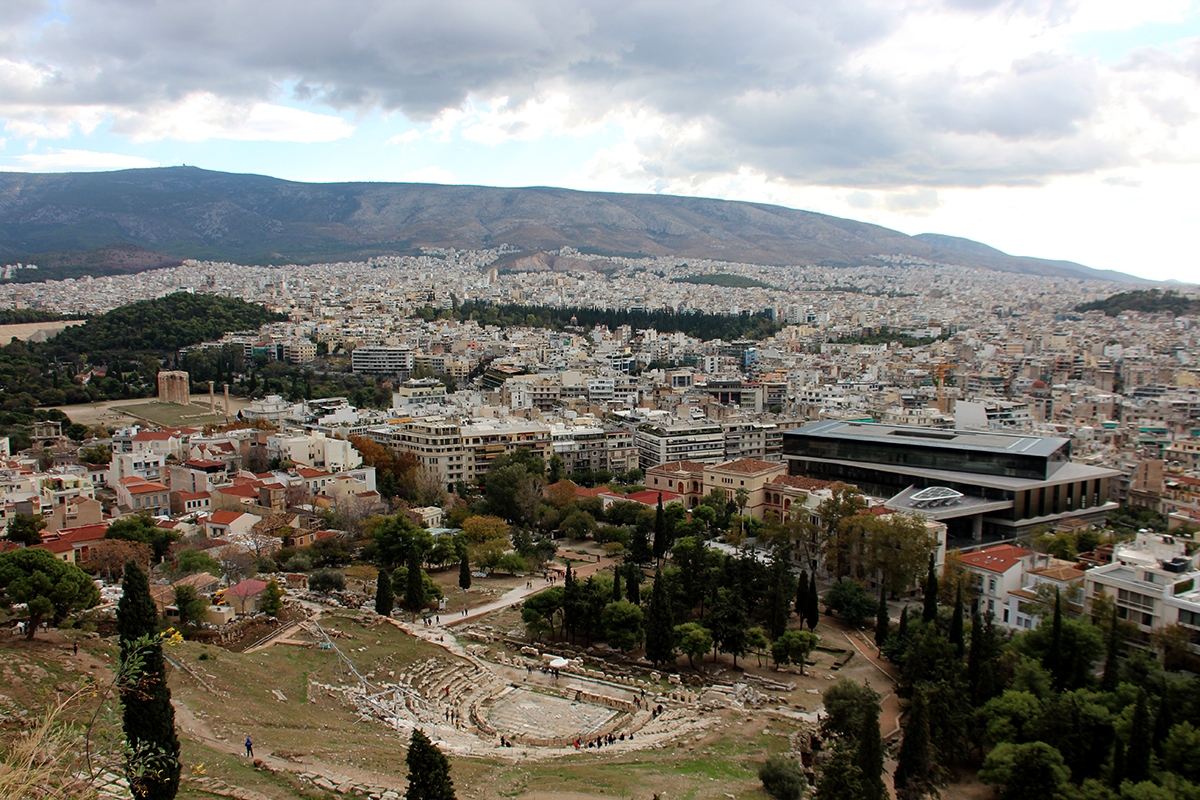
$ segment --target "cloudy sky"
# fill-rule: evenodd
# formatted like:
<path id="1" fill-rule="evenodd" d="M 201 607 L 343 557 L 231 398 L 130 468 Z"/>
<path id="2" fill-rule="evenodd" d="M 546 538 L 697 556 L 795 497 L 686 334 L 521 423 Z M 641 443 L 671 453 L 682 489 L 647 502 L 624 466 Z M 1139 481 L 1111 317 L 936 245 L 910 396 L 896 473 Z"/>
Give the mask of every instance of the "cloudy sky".
<path id="1" fill-rule="evenodd" d="M 769 202 L 879 223 L 908 233 L 937 232 L 977 239 L 1012 253 L 1065 259 L 1153 278 L 1200 282 L 1195 233 L 1200 224 L 1200 0 L 881 0 L 596 1 L 580 0 L 358 0 L 349 3 L 308 0 L 2 0 L 0 9 L 0 169 L 39 171 L 92 170 L 182 164 L 310 181 L 385 180 L 671 193 Z"/>

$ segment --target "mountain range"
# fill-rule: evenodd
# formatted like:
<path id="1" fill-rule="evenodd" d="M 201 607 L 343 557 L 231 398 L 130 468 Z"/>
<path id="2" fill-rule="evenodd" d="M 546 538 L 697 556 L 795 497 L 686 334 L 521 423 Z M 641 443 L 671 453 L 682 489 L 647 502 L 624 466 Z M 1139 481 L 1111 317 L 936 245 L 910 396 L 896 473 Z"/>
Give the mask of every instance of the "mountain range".
<path id="1" fill-rule="evenodd" d="M 665 255 L 773 265 L 814 264 L 837 267 L 877 264 L 897 257 L 1026 274 L 1134 282 L 1140 279 L 1119 272 L 1095 270 L 1072 262 L 1012 256 L 975 241 L 936 234 L 907 235 L 880 226 L 768 204 L 676 196 L 587 192 L 545 187 L 505 188 L 395 183 L 300 183 L 263 176 L 213 172 L 187 166 L 94 173 L 0 173 L 0 260 L 37 264 L 40 269 L 12 271 L 15 281 L 133 272 L 177 264 L 188 258 L 259 264 L 311 263 L 417 252 L 420 247 L 490 248 L 505 244 L 531 254 L 571 246 L 586 254 L 637 256 Z"/>

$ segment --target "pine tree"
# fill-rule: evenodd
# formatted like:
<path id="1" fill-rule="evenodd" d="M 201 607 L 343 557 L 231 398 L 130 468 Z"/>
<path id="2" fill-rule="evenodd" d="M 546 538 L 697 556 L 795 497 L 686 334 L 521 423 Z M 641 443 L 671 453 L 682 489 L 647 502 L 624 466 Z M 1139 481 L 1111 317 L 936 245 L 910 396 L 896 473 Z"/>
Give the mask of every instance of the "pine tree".
<path id="1" fill-rule="evenodd" d="M 1119 682 L 1119 650 L 1121 644 L 1116 604 L 1114 604 L 1112 614 L 1111 623 L 1106 642 L 1106 653 L 1100 687 L 1102 691 L 1108 692 L 1115 691 Z"/>
<path id="2" fill-rule="evenodd" d="M 117 626 L 123 667 L 133 671 L 119 688 L 123 707 L 123 730 L 133 754 L 127 765 L 127 777 L 134 796 L 148 800 L 171 800 L 177 793 L 181 766 L 179 760 L 180 744 L 176 733 L 169 689 L 166 682 L 161 640 L 157 636 L 157 613 L 150 593 L 147 575 L 133 560 L 125 565 L 122 585 L 123 595 L 118 605 Z M 152 637 L 149 644 L 138 640 L 147 636 Z"/>
<path id="3" fill-rule="evenodd" d="M 426 595 L 424 581 L 424 573 L 421 567 L 421 560 L 420 555 L 416 548 L 411 548 L 407 561 L 407 581 L 405 597 L 406 604 L 411 611 L 415 613 L 424 608 L 426 604 Z"/>
<path id="4" fill-rule="evenodd" d="M 276 618 L 282 611 L 283 607 L 282 599 L 285 594 L 275 579 L 271 579 L 267 585 L 263 592 L 263 597 L 260 603 L 260 610 L 265 613 Z"/>
<path id="5" fill-rule="evenodd" d="M 929 558 L 928 571 L 924 589 L 924 602 L 922 619 L 926 622 L 931 622 L 937 620 L 938 606 L 938 581 L 934 556 L 931 552 Z"/>
<path id="6" fill-rule="evenodd" d="M 807 607 L 807 594 L 809 590 L 808 574 L 807 570 L 802 570 L 797 585 L 797 592 L 794 604 L 794 609 L 802 624 L 805 619 Z"/>
<path id="7" fill-rule="evenodd" d="M 948 635 L 949 642 L 954 646 L 959 659 L 961 660 L 965 653 L 964 622 L 964 611 L 961 588 L 960 586 L 956 592 L 955 606 L 951 620 Z"/>
<path id="8" fill-rule="evenodd" d="M 646 639 L 646 657 L 656 665 L 672 663 L 675 657 L 673 612 L 671 601 L 667 594 L 667 588 L 660 569 L 655 575 L 648 612 Z"/>
<path id="9" fill-rule="evenodd" d="M 897 761 L 894 780 L 897 791 L 910 788 L 917 789 L 932 785 L 934 776 L 934 763 L 932 746 L 930 737 L 928 701 L 923 690 L 918 689 L 914 692 L 909 712 L 903 727 L 903 737 Z"/>
<path id="10" fill-rule="evenodd" d="M 1149 779 L 1150 762 L 1152 746 L 1150 724 L 1147 706 L 1147 696 L 1144 688 L 1139 690 L 1130 725 L 1128 749 L 1126 755 L 1126 778 L 1134 784 Z"/>
<path id="11" fill-rule="evenodd" d="M 640 590 L 639 588 L 641 576 L 635 563 L 631 562 L 627 564 L 626 585 L 626 599 L 634 605 L 640 605 Z"/>
<path id="12" fill-rule="evenodd" d="M 378 571 L 377 582 L 377 589 L 375 599 L 375 611 L 379 614 L 385 616 L 390 616 L 394 605 L 394 596 L 390 574 L 387 570 L 382 569 Z"/>
<path id="13" fill-rule="evenodd" d="M 612 591 L 611 598 L 612 602 L 620 602 L 623 598 L 621 583 L 621 568 L 614 564 L 613 570 Z"/>
<path id="14" fill-rule="evenodd" d="M 472 577 L 468 557 L 464 554 L 460 561 L 459 571 L 458 584 L 463 591 L 467 590 L 471 587 Z"/>
<path id="15" fill-rule="evenodd" d="M 819 622 L 819 594 L 817 586 L 817 580 L 815 570 L 810 576 L 810 585 L 807 597 L 808 603 L 805 616 L 805 620 L 810 630 L 814 632 Z"/>
<path id="16" fill-rule="evenodd" d="M 883 800 L 887 795 L 882 777 L 884 764 L 884 756 L 879 717 L 880 709 L 878 703 L 872 703 L 863 710 L 863 718 L 855 755 L 854 762 L 861 772 L 861 797 L 865 800 Z"/>
<path id="17" fill-rule="evenodd" d="M 890 624 L 885 592 L 881 590 L 879 605 L 876 612 L 875 641 L 878 648 L 882 649 L 887 640 L 889 632 Z"/>
<path id="18" fill-rule="evenodd" d="M 445 756 L 420 729 L 414 728 L 412 734 L 406 761 L 408 768 L 408 790 L 405 796 L 407 800 L 456 800 L 448 762 Z"/>

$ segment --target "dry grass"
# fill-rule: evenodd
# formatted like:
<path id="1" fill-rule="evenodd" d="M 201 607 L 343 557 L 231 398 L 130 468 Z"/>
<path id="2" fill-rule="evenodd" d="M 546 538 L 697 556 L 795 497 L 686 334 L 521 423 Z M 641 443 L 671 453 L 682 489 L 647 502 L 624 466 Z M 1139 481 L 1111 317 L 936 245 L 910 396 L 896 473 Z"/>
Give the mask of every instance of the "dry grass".
<path id="1" fill-rule="evenodd" d="M 0 797 L 34 800 L 51 800 L 94 797 L 95 793 L 89 785 L 74 777 L 82 770 L 81 755 L 84 734 L 80 727 L 70 724 L 67 719 L 76 706 L 80 705 L 84 694 L 76 693 L 51 704 L 32 727 L 12 740 L 0 761 Z"/>

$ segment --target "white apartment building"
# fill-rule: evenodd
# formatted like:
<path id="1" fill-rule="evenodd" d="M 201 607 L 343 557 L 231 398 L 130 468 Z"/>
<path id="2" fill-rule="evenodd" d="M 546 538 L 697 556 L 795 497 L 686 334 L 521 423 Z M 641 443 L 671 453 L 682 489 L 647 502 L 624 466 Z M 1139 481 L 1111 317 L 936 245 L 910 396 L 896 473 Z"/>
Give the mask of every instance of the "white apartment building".
<path id="1" fill-rule="evenodd" d="M 1113 563 L 1088 570 L 1085 577 L 1085 598 L 1090 601 L 1103 592 L 1115 600 L 1119 617 L 1135 624 L 1139 633 L 1137 639 L 1140 643 L 1148 643 L 1150 633 L 1156 629 L 1178 623 L 1189 629 L 1193 636 L 1192 651 L 1200 653 L 1200 576 L 1196 561 L 1198 556 L 1188 556 L 1183 541 L 1167 535 L 1139 534 L 1133 544 L 1119 545 L 1114 549 Z"/>
<path id="2" fill-rule="evenodd" d="M 352 352 L 352 370 L 356 373 L 391 375 L 411 371 L 415 363 L 415 356 L 412 348 L 387 346 L 359 346 Z"/>
<path id="3" fill-rule="evenodd" d="M 646 423 L 638 426 L 635 436 L 640 464 L 643 468 L 676 461 L 716 462 L 725 460 L 725 433 L 719 424 L 704 421 L 697 423 L 654 424 Z"/>
<path id="4" fill-rule="evenodd" d="M 294 465 L 325 469 L 330 472 L 343 472 L 362 465 L 362 457 L 347 440 L 328 437 L 319 431 L 306 434 L 274 434 L 267 439 L 267 455 L 270 460 L 277 459 L 291 461 Z"/>

